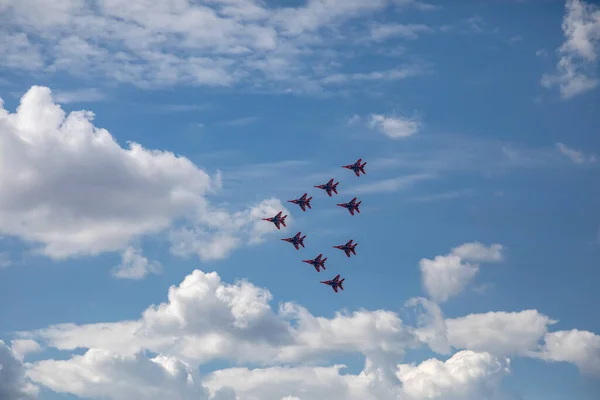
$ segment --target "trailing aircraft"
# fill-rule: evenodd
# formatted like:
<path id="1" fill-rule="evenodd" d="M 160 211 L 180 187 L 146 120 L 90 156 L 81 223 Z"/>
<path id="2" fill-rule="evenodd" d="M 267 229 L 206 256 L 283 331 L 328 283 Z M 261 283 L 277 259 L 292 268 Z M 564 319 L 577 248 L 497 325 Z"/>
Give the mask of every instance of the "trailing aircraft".
<path id="1" fill-rule="evenodd" d="M 282 225 L 286 227 L 285 221 L 286 215 L 282 217 L 282 211 L 280 211 L 276 216 L 269 218 L 263 218 L 262 220 L 268 221 L 273 223 L 277 228 L 278 229 L 280 229 L 280 225 Z"/>
<path id="2" fill-rule="evenodd" d="M 363 160 L 359 158 L 354 164 L 347 165 L 341 166 L 344 168 L 349 169 L 353 171 L 357 177 L 359 177 L 361 172 L 366 175 L 364 168 L 367 163 L 368 162 L 364 162 L 361 166 L 361 161 Z"/>
<path id="3" fill-rule="evenodd" d="M 325 184 L 314 186 L 315 187 L 320 189 L 325 190 L 329 197 L 332 197 L 332 191 L 336 194 L 338 194 L 337 190 L 337 186 L 340 182 L 334 183 L 334 179 L 331 179 Z"/>
<path id="4" fill-rule="evenodd" d="M 306 211 L 305 207 L 307 207 L 310 209 L 312 209 L 310 202 L 312 198 L 313 197 L 307 198 L 307 193 L 304 193 L 300 198 L 292 200 L 288 200 L 288 202 L 293 203 L 299 205 L 302 210 L 302 211 Z"/>
<path id="5" fill-rule="evenodd" d="M 350 258 L 350 253 L 356 255 L 355 248 L 356 247 L 358 243 L 353 244 L 353 240 L 349 240 L 346 244 L 337 246 L 333 246 L 333 247 L 344 251 L 348 258 L 349 256 Z"/>
<path id="6" fill-rule="evenodd" d="M 345 278 L 340 279 L 339 280 L 340 276 L 339 273 L 333 280 L 321 281 L 321 283 L 331 286 L 333 290 L 337 293 L 338 291 L 338 287 L 342 290 L 344 290 L 343 285 Z"/>
<path id="7" fill-rule="evenodd" d="M 298 232 L 296 235 L 290 238 L 284 238 L 280 240 L 285 241 L 293 244 L 297 251 L 298 249 L 299 251 L 299 246 L 305 247 L 303 241 L 306 237 L 306 235 L 302 237 L 301 236 L 301 232 Z"/>

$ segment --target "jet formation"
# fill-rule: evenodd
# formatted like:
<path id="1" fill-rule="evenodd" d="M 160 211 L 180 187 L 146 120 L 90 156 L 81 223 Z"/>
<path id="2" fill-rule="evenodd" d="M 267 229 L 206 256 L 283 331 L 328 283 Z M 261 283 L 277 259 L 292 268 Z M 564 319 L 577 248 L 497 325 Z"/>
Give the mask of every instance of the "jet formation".
<path id="1" fill-rule="evenodd" d="M 357 177 L 366 174 L 365 169 L 366 162 L 359 158 L 355 163 L 341 166 L 344 168 L 353 171 Z M 335 182 L 334 177 L 324 184 L 313 187 L 324 190 L 329 197 L 338 194 L 337 187 L 340 182 Z M 292 237 L 279 239 L 291 243 L 297 251 L 305 247 L 304 240 L 307 235 L 302 236 L 302 232 L 298 232 Z M 357 254 L 355 249 L 359 243 L 354 242 L 354 239 L 351 239 L 343 245 L 332 246 L 332 247 L 343 251 L 347 257 Z M 299 206 L 303 212 L 306 212 L 306 208 L 312 209 L 310 202 L 313 197 L 307 197 L 309 193 L 304 193 L 300 198 L 286 201 Z M 359 206 L 362 202 L 355 197 L 347 203 L 340 203 L 336 205 L 347 209 L 351 216 L 354 216 L 356 212 L 360 214 Z M 302 262 L 312 265 L 316 271 L 326 270 L 325 265 L 327 257 L 323 258 L 323 254 L 320 254 L 312 260 L 302 260 Z M 338 293 L 338 288 L 344 291 L 343 284 L 345 278 L 340 278 L 339 273 L 331 280 L 321 281 L 321 283 L 331 286 L 335 293 Z M 286 227 L 285 219 L 288 215 L 284 215 L 282 210 L 278 214 L 270 218 L 261 219 L 273 223 L 277 228 Z"/>

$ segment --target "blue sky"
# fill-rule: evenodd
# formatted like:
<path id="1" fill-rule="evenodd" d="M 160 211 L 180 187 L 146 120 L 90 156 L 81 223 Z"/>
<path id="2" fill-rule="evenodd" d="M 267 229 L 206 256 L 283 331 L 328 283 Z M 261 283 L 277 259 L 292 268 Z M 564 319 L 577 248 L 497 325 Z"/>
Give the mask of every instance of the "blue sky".
<path id="1" fill-rule="evenodd" d="M 235 0 L 147 2 L 136 0 L 42 2 L 9 0 L 0 5 L 0 183 L 0 400 L 90 399 L 335 400 L 595 399 L 600 389 L 600 320 L 597 315 L 600 249 L 599 106 L 600 7 L 582 0 L 422 2 L 414 0 L 278 1 Z M 263 219 L 282 210 L 288 215 L 288 227 L 279 231 Z M 300 231 L 308 236 L 300 252 L 279 239 Z M 362 213 L 354 216 L 334 205 L 358 196 Z M 319 283 L 340 273 L 346 280 L 339 294 Z M 313 185 L 339 180 L 339 195 L 330 198 Z M 314 197 L 307 213 L 287 201 L 306 193 Z M 321 254 L 329 258 L 320 274 L 302 261 Z M 339 166 L 365 160 L 367 174 L 359 177 Z M 358 241 L 357 255 L 349 258 L 331 246 Z"/>

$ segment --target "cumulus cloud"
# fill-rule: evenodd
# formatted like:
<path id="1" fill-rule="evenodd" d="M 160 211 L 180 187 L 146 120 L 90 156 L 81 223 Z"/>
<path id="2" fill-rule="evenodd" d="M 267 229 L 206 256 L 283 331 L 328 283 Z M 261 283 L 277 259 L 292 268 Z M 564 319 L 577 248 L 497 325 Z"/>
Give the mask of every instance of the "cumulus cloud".
<path id="1" fill-rule="evenodd" d="M 118 277 L 142 277 L 147 272 L 156 271 L 156 266 L 128 248 L 131 241 L 144 235 L 156 234 L 172 228 L 173 220 L 186 220 L 197 231 L 204 232 L 212 244 L 212 252 L 222 256 L 234 248 L 238 240 L 231 229 L 246 230 L 260 240 L 260 236 L 275 229 L 265 225 L 259 226 L 254 222 L 281 205 L 276 199 L 241 213 L 229 213 L 227 210 L 213 207 L 205 197 L 216 192 L 221 186 L 220 174 L 212 178 L 188 159 L 166 151 L 149 150 L 136 143 L 128 143 L 128 148 L 122 148 L 106 129 L 97 128 L 92 123 L 94 114 L 88 111 L 74 111 L 68 115 L 54 102 L 49 88 L 34 86 L 22 98 L 15 114 L 0 107 L 0 182 L 3 189 L 0 195 L 0 233 L 16 236 L 37 246 L 37 250 L 55 260 L 78 255 L 95 255 L 107 251 L 124 251 L 124 264 L 117 270 Z M 231 230 L 221 229 L 220 221 Z"/>
<path id="2" fill-rule="evenodd" d="M 90 349 L 83 355 L 74 356 L 68 360 L 44 360 L 37 363 L 28 371 L 28 376 L 33 380 L 57 392 L 64 392 L 87 398 L 105 398 L 117 400 L 129 400 L 135 398 L 154 400 L 172 399 L 183 400 L 209 400 L 209 391 L 203 387 L 199 376 L 186 364 L 172 357 L 160 356 L 150 358 L 143 354 L 121 355 L 100 349 Z"/>
<path id="3" fill-rule="evenodd" d="M 130 246 L 123 251 L 121 256 L 122 260 L 120 264 L 114 268 L 112 272 L 115 277 L 127 279 L 142 279 L 148 274 L 159 274 L 162 270 L 162 265 L 158 262 L 154 261 L 150 261 L 142 255 L 140 250 Z"/>
<path id="4" fill-rule="evenodd" d="M 231 284 L 223 283 L 217 274 L 195 270 L 178 285 L 170 287 L 167 302 L 147 308 L 139 319 L 86 325 L 62 324 L 35 331 L 19 333 L 21 343 L 35 339 L 48 346 L 63 350 L 85 349 L 85 353 L 62 360 L 43 360 L 30 365 L 28 376 L 36 383 L 57 391 L 88 397 L 106 397 L 111 399 L 168 397 L 230 400 L 281 399 L 286 397 L 348 399 L 424 399 L 457 400 L 486 398 L 499 399 L 498 383 L 509 370 L 508 356 L 515 355 L 574 363 L 583 369 L 593 370 L 598 364 L 597 335 L 580 331 L 548 333 L 547 327 L 555 322 L 534 310 L 473 314 L 458 318 L 446 319 L 437 304 L 425 298 L 412 299 L 405 305 L 417 312 L 416 326 L 406 325 L 396 312 L 384 310 L 340 312 L 329 318 L 316 316 L 300 305 L 284 302 L 276 312 L 270 305 L 272 297 L 269 291 L 242 280 Z M 343 365 L 312 367 L 342 353 L 365 355 L 365 366 L 359 374 L 342 374 Z M 406 351 L 426 344 L 437 353 L 450 354 L 452 348 L 460 350 L 445 362 L 435 359 L 427 360 L 418 365 L 402 363 Z M 226 368 L 201 377 L 197 373 L 198 366 L 217 360 L 261 365 L 256 369 Z M 461 246 L 457 252 L 479 260 L 500 259 L 499 248 L 489 247 L 484 251 L 477 246 Z"/>
<path id="5" fill-rule="evenodd" d="M 484 351 L 499 355 L 514 355 L 529 356 L 537 347 L 539 342 L 547 332 L 548 326 L 558 322 L 534 310 L 526 310 L 519 312 L 491 312 L 480 314 L 470 314 L 466 316 L 446 320 L 448 340 L 455 349 L 470 349 L 476 351 Z"/>
<path id="6" fill-rule="evenodd" d="M 380 114 L 371 114 L 369 118 L 368 125 L 371 129 L 375 129 L 392 139 L 406 138 L 415 134 L 420 130 L 421 126 L 420 122 L 415 119 L 406 117 L 396 116 L 388 116 Z"/>
<path id="7" fill-rule="evenodd" d="M 492 398 L 499 393 L 500 380 L 510 372 L 510 360 L 506 358 L 497 358 L 488 353 L 478 353 L 466 350 L 455 354 L 445 362 L 435 359 L 426 360 L 418 366 L 412 365 L 400 365 L 398 375 L 403 383 L 404 391 L 413 399 L 473 399 Z"/>
<path id="8" fill-rule="evenodd" d="M 426 291 L 431 298 L 437 302 L 443 302 L 463 291 L 466 286 L 470 283 L 478 272 L 480 262 L 496 262 L 501 260 L 503 247 L 498 244 L 493 244 L 488 247 L 478 242 L 464 244 L 452 250 L 449 255 L 437 256 L 432 260 L 423 258 L 419 261 L 424 286 Z"/>
<path id="9" fill-rule="evenodd" d="M 341 26 L 351 18 L 384 10 L 392 0 L 311 0 L 295 7 L 270 6 L 261 0 L 213 0 L 200 3 L 183 1 L 165 3 L 149 2 L 142 0 L 116 0 L 92 3 L 81 0 L 61 1 L 59 5 L 31 0 L 5 3 L 0 19 L 0 41 L 1 65 L 13 69 L 43 69 L 47 72 L 66 73 L 79 77 L 100 76 L 106 79 L 149 87 L 183 84 L 202 86 L 230 86 L 238 84 L 248 84 L 260 89 L 312 93 L 324 90 L 323 78 L 339 71 L 339 66 L 334 66 L 340 55 L 336 45 L 345 41 L 345 37 L 330 30 Z M 401 6 L 425 8 L 422 2 L 403 0 Z"/>
<path id="10" fill-rule="evenodd" d="M 26 355 L 30 353 L 34 353 L 38 352 L 42 350 L 40 344 L 33 340 L 29 339 L 18 339 L 11 342 L 11 348 L 13 353 L 18 360 L 23 360 Z"/>
<path id="11" fill-rule="evenodd" d="M 559 142 L 556 146 L 559 152 L 569 159 L 574 163 L 580 165 L 591 164 L 596 161 L 596 157 L 593 155 L 586 155 L 581 151 L 570 148 L 563 144 Z"/>
<path id="12" fill-rule="evenodd" d="M 569 331 L 559 331 L 546 334 L 544 340 L 544 344 L 538 354 L 539 357 L 549 361 L 574 363 L 583 373 L 600 377 L 600 336 L 591 332 L 574 329 Z"/>
<path id="13" fill-rule="evenodd" d="M 25 376 L 25 368 L 19 356 L 16 356 L 11 349 L 0 339 L 0 399 L 13 400 L 32 400 L 37 397 L 38 387 L 32 384 Z"/>
<path id="14" fill-rule="evenodd" d="M 562 97 L 568 99 L 597 87 L 599 81 L 596 76 L 598 47 L 600 43 L 600 7 L 581 0 L 566 0 L 566 13 L 563 20 L 562 29 L 566 40 L 558 50 L 560 57 L 555 74 L 547 74 L 542 77 L 541 84 L 548 88 L 558 86 Z"/>

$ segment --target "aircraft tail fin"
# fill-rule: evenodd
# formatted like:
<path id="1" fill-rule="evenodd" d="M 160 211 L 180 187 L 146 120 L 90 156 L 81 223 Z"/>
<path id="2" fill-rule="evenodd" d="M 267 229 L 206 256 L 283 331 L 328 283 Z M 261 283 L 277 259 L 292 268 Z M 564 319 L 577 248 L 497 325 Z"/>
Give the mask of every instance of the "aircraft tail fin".
<path id="1" fill-rule="evenodd" d="M 344 277 L 343 280 L 342 278 L 339 282 L 339 285 L 338 285 L 341 290 L 344 290 L 343 283 L 345 279 Z"/>

